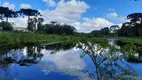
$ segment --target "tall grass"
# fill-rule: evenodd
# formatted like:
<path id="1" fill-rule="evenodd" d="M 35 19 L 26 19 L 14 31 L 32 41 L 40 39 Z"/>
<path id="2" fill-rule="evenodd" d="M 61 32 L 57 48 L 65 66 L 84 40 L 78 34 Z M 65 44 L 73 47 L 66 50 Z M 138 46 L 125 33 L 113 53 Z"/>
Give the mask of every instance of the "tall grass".
<path id="1" fill-rule="evenodd" d="M 81 37 L 77 37 L 69 35 L 65 36 L 67 35 L 61 35 L 63 36 L 59 35 L 47 34 L 49 35 L 45 34 L 31 33 L 23 32 L 0 32 L 0 47 L 2 46 L 9 45 L 13 45 L 28 44 L 34 44 L 41 43 L 56 42 L 69 41 L 73 41 L 81 39 L 79 38 Z"/>

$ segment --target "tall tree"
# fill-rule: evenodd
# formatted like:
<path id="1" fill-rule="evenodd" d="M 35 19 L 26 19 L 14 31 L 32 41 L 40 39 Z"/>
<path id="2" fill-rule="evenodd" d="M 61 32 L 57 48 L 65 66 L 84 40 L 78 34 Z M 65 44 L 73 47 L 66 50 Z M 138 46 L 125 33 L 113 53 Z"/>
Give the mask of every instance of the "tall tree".
<path id="1" fill-rule="evenodd" d="M 44 28 L 43 26 L 44 30 L 44 32 L 51 34 L 64 34 L 73 35 L 76 31 L 76 30 L 73 26 L 65 24 L 62 25 L 58 23 L 53 23 L 55 24 L 49 23 L 51 24 L 44 24 Z"/>
<path id="2" fill-rule="evenodd" d="M 0 17 L 1 19 L 6 18 L 7 23 L 8 22 L 8 18 L 14 18 L 18 17 L 17 13 L 15 11 L 11 10 L 7 7 L 2 7 L 1 5 L 0 10 Z"/>
<path id="3" fill-rule="evenodd" d="M 28 16 L 28 19 L 30 19 L 30 16 L 36 16 L 40 15 L 40 12 L 38 10 L 32 9 L 19 9 L 21 10 L 16 12 L 23 16 Z"/>
<path id="4" fill-rule="evenodd" d="M 42 31 L 43 29 L 43 25 L 42 25 L 44 21 L 44 18 L 38 18 L 37 23 L 37 29 L 38 31 Z"/>
<path id="5" fill-rule="evenodd" d="M 121 28 L 117 25 L 112 25 L 110 28 L 110 32 L 111 32 L 115 35 L 113 36 L 117 36 L 118 29 Z"/>
<path id="6" fill-rule="evenodd" d="M 103 28 L 100 30 L 103 35 L 106 36 L 108 33 L 109 35 L 109 29 L 110 28 L 106 27 L 104 28 Z"/>
<path id="7" fill-rule="evenodd" d="M 16 12 L 23 16 L 28 16 L 28 29 L 29 31 L 33 29 L 33 25 L 30 24 L 34 23 L 34 20 L 29 18 L 31 17 L 29 16 L 36 16 L 36 17 L 40 15 L 41 15 L 39 11 L 34 9 L 19 9 L 21 10 Z M 35 19 L 35 21 L 36 21 L 36 20 Z"/>
<path id="8" fill-rule="evenodd" d="M 129 14 L 127 17 L 128 21 L 129 19 L 130 21 L 133 25 L 136 25 L 138 23 L 142 23 L 142 13 L 131 13 L 133 14 Z"/>
<path id="9" fill-rule="evenodd" d="M 36 17 L 32 18 L 29 18 L 28 20 L 28 24 L 27 29 L 30 31 L 36 31 L 36 26 L 38 21 Z"/>
<path id="10" fill-rule="evenodd" d="M 142 13 L 131 13 L 133 14 L 129 14 L 127 17 L 127 20 L 128 18 L 129 22 L 123 24 L 121 29 L 120 32 L 122 33 L 119 33 L 123 36 L 142 36 Z"/>
<path id="11" fill-rule="evenodd" d="M 13 29 L 12 25 L 8 22 L 3 21 L 1 22 L 0 23 L 0 28 L 1 26 L 3 30 L 8 31 L 12 31 Z"/>

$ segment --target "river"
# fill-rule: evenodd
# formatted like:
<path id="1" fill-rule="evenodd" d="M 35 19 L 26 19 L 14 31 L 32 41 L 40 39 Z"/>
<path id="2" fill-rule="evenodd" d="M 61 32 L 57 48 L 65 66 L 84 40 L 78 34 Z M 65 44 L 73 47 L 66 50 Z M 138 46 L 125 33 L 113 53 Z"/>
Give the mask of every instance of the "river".
<path id="1" fill-rule="evenodd" d="M 101 61 L 102 56 L 97 57 L 91 52 L 84 52 L 84 49 L 81 49 L 85 46 L 84 44 L 82 48 L 78 48 L 77 45 L 79 44 L 63 44 L 57 43 L 55 44 L 39 45 L 25 46 L 21 48 L 13 48 L 3 52 L 5 54 L 0 55 L 0 80 L 2 79 L 3 80 L 92 80 L 97 79 L 96 69 L 95 62 L 96 58 Z M 132 63 L 128 62 L 124 59 L 121 60 L 125 63 L 129 64 L 139 76 L 142 76 L 142 71 L 141 66 L 142 68 L 142 63 Z M 98 45 L 94 45 L 94 50 L 98 48 L 104 52 L 102 55 L 107 54 L 109 49 L 108 48 L 104 49 L 99 47 L 95 47 Z M 101 75 L 109 76 L 111 75 L 105 74 L 107 73 L 103 71 L 101 72 L 102 74 Z M 121 70 L 116 69 L 116 74 L 120 73 Z M 109 43 L 114 44 L 113 40 L 109 40 Z M 95 50 L 97 51 L 96 53 L 100 52 L 99 50 Z M 113 77 L 112 73 L 111 76 L 110 78 L 114 78 Z M 121 61 L 117 61 L 118 63 Z M 118 45 L 115 46 L 119 47 Z M 110 70 L 110 67 L 109 68 L 108 70 Z M 102 67 L 101 69 L 104 67 L 100 66 Z M 111 66 L 111 67 L 115 67 L 113 66 Z"/>

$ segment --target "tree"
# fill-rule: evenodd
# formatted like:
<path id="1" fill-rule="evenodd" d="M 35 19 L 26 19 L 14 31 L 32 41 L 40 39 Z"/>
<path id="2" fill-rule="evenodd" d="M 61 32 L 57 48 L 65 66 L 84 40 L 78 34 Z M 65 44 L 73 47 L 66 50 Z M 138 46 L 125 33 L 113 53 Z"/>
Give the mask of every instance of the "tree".
<path id="1" fill-rule="evenodd" d="M 28 27 L 27 27 L 29 31 L 36 31 L 37 18 L 35 17 L 33 18 L 29 18 L 28 23 Z"/>
<path id="2" fill-rule="evenodd" d="M 129 19 L 130 21 L 131 26 L 135 27 L 140 37 L 141 35 L 142 37 L 142 13 L 131 13 L 133 14 L 129 14 L 127 17 L 128 21 Z"/>
<path id="3" fill-rule="evenodd" d="M 110 28 L 110 32 L 111 32 L 115 35 L 113 36 L 117 36 L 117 32 L 119 28 L 119 26 L 117 25 L 112 25 Z"/>
<path id="4" fill-rule="evenodd" d="M 125 23 L 124 23 L 119 31 L 119 35 L 124 36 L 142 36 L 142 13 L 131 13 L 133 14 L 129 14 L 127 17 L 127 19 L 130 21 Z"/>
<path id="5" fill-rule="evenodd" d="M 93 36 L 97 37 L 101 37 L 102 35 L 100 30 L 94 30 L 88 35 L 91 37 L 95 37 Z"/>
<path id="6" fill-rule="evenodd" d="M 0 21 L 0 26 L 1 26 L 3 30 L 8 31 L 12 31 L 13 29 L 12 25 L 8 22 L 2 21 L 1 23 Z"/>
<path id="7" fill-rule="evenodd" d="M 124 51 L 126 52 L 123 52 L 124 50 L 117 48 L 113 45 L 112 46 L 105 44 L 101 42 L 98 43 L 93 41 L 94 42 L 82 41 L 84 42 L 79 42 L 77 46 L 77 48 L 83 49 L 82 50 L 83 52 L 81 54 L 81 58 L 82 58 L 86 55 L 90 57 L 92 60 L 95 66 L 94 70 L 92 70 L 95 75 L 91 75 L 94 76 L 95 76 L 95 80 L 136 80 L 132 77 L 136 76 L 137 77 L 134 70 L 128 65 L 129 64 L 122 59 L 127 58 L 127 55 L 129 55 L 128 51 L 129 51 L 128 47 L 125 48 L 128 49 Z M 121 55 L 118 53 L 119 51 L 121 54 Z M 126 67 L 123 67 L 124 66 Z"/>
<path id="8" fill-rule="evenodd" d="M 14 18 L 18 17 L 17 13 L 12 10 L 11 10 L 7 7 L 0 7 L 0 17 L 1 19 L 6 18 L 7 23 L 8 22 L 8 18 Z"/>
<path id="9" fill-rule="evenodd" d="M 19 13 L 19 14 L 25 16 L 23 15 L 28 16 L 28 19 L 30 19 L 30 16 L 36 16 L 40 15 L 40 12 L 38 10 L 32 9 L 19 9 L 21 10 L 16 12 Z"/>
<path id="10" fill-rule="evenodd" d="M 45 33 L 52 34 L 62 34 L 73 35 L 76 31 L 76 30 L 73 26 L 65 24 L 62 25 L 56 22 L 57 23 L 52 23 L 52 22 L 49 24 L 44 24 L 43 28 Z"/>
<path id="11" fill-rule="evenodd" d="M 32 30 L 33 27 L 31 25 L 33 21 L 32 20 L 31 18 L 30 20 L 30 16 L 36 16 L 36 17 L 41 14 L 40 13 L 38 10 L 30 9 L 20 9 L 20 11 L 17 11 L 17 13 L 23 16 L 26 15 L 24 16 L 28 16 L 28 29 L 29 31 Z"/>
<path id="12" fill-rule="evenodd" d="M 106 36 L 108 33 L 109 35 L 109 29 L 110 28 L 106 27 L 104 28 L 103 28 L 100 30 L 103 35 Z"/>
<path id="13" fill-rule="evenodd" d="M 128 20 L 130 20 L 130 22 L 134 25 L 138 23 L 142 23 L 142 13 L 131 13 L 133 14 L 129 14 L 127 17 Z"/>
<path id="14" fill-rule="evenodd" d="M 43 29 L 43 25 L 42 25 L 44 21 L 44 18 L 38 18 L 37 23 L 37 31 L 42 31 Z"/>

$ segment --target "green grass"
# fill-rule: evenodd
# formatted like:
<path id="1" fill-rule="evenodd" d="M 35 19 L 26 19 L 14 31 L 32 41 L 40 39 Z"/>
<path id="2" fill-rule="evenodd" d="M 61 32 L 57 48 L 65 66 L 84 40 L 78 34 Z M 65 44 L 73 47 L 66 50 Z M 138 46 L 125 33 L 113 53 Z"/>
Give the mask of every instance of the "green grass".
<path id="1" fill-rule="evenodd" d="M 120 39 L 121 41 L 131 43 L 142 44 L 142 37 L 118 37 L 115 39 Z"/>
<path id="2" fill-rule="evenodd" d="M 46 34 L 31 33 L 14 32 L 0 32 L 0 47 L 4 46 L 13 45 L 29 44 L 35 44 L 42 43 L 57 42 L 72 41 L 76 41 L 81 40 L 82 37 L 69 35 L 60 35 Z"/>

